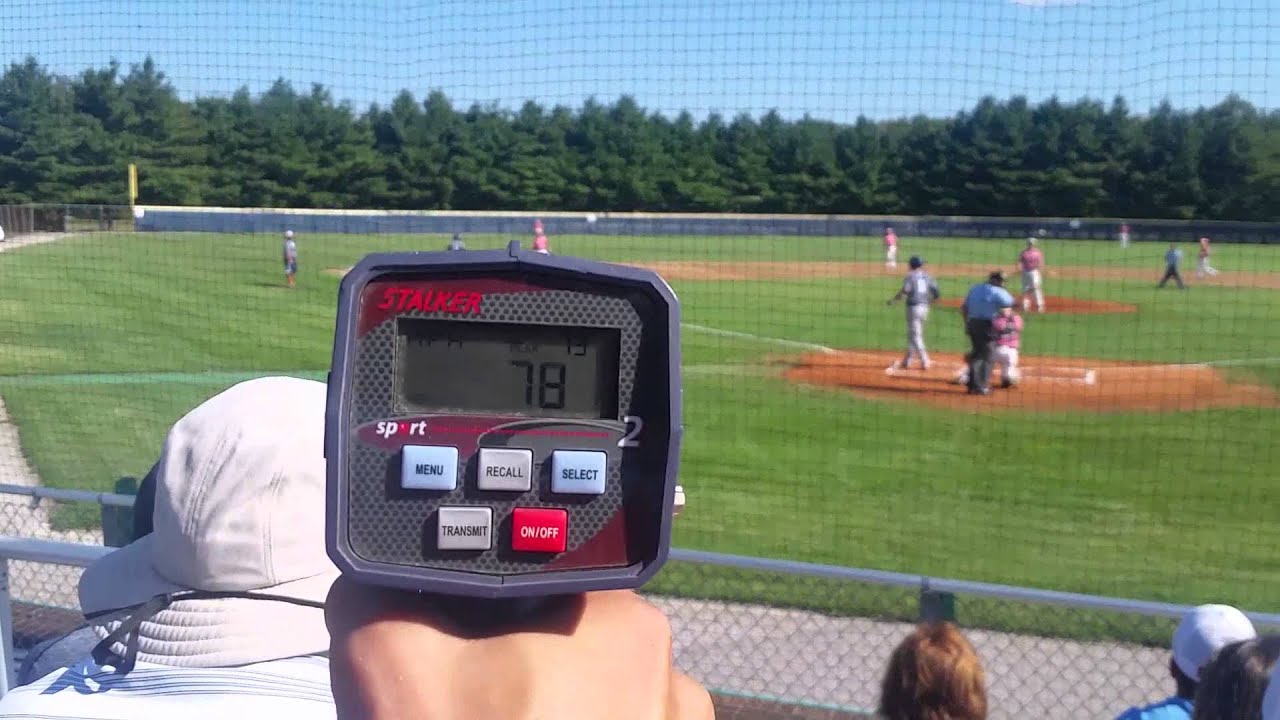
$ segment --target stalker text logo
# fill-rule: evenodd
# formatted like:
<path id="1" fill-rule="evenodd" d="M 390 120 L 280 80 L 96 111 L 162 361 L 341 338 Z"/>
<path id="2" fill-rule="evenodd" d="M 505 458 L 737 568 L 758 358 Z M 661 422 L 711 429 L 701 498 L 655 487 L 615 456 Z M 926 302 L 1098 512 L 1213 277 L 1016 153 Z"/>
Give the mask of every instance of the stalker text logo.
<path id="1" fill-rule="evenodd" d="M 382 301 L 376 306 L 378 310 L 397 312 L 413 311 L 479 315 L 483 296 L 479 293 L 467 291 L 447 291 L 393 286 L 384 290 Z"/>

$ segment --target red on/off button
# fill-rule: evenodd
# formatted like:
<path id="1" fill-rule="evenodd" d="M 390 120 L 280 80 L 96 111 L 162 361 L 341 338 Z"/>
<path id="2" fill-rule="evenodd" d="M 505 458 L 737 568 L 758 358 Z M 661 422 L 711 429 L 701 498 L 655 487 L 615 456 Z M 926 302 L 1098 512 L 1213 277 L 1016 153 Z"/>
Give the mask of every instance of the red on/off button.
<path id="1" fill-rule="evenodd" d="M 515 508 L 512 517 L 512 547 L 514 551 L 558 553 L 565 550 L 567 539 L 567 511 L 562 509 L 530 508 Z"/>

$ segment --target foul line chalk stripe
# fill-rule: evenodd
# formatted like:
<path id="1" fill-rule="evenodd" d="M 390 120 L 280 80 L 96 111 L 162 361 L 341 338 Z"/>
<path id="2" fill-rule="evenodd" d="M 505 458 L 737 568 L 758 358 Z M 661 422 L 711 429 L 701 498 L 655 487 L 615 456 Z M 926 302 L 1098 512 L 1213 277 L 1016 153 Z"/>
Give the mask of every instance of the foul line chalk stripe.
<path id="1" fill-rule="evenodd" d="M 682 323 L 682 327 L 708 334 L 749 340 L 818 351 L 829 354 L 838 352 L 833 348 L 819 344 L 760 335 L 711 327 L 690 323 Z"/>

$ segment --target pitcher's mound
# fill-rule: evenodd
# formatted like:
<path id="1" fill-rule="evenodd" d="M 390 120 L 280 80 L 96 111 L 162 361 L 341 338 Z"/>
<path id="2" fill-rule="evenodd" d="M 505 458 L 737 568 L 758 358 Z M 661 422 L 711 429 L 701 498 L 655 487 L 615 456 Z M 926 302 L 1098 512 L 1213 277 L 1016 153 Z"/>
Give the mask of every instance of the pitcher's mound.
<path id="1" fill-rule="evenodd" d="M 1050 296 L 1045 297 L 1045 314 L 1093 314 L 1116 313 L 1134 313 L 1137 309 L 1137 305 L 1117 302 Z M 940 306 L 958 308 L 963 303 L 962 298 L 943 298 L 938 302 Z M 1033 308 L 1024 314 L 1030 315 L 1036 314 Z M 1016 309 L 1021 310 L 1021 306 L 1017 305 Z M 1015 298 L 1021 298 L 1015 294 Z"/>
<path id="2" fill-rule="evenodd" d="M 847 350 L 830 353 L 815 352 L 785 360 L 784 377 L 794 383 L 840 388 L 866 397 L 914 401 L 952 409 L 994 408 L 1038 412 L 1086 411 L 1093 412 L 1172 412 L 1243 406 L 1276 407 L 1278 394 L 1267 386 L 1231 383 L 1214 368 L 1202 365 L 1161 365 L 1072 358 L 1024 357 L 1021 361 L 1022 380 L 1015 388 L 1001 389 L 999 370 L 993 373 L 991 396 L 969 396 L 964 386 L 955 382 L 965 362 L 959 354 L 934 354 L 930 370 L 895 368 L 903 354 L 895 352 Z"/>

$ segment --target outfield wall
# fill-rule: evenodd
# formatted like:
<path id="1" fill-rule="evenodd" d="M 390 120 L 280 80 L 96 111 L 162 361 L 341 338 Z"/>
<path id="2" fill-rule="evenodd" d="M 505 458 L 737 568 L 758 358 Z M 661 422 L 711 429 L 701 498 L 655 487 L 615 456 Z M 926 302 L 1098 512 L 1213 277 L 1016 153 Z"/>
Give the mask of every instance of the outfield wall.
<path id="1" fill-rule="evenodd" d="M 612 235 L 811 236 L 818 237 L 879 236 L 889 224 L 902 236 L 1006 238 L 1024 237 L 1043 229 L 1051 237 L 1062 239 L 1115 239 L 1123 219 L 1106 219 L 942 217 L 622 213 L 551 213 L 440 211 L 407 211 L 160 207 L 138 207 L 135 224 L 137 231 L 162 232 L 278 233 L 288 229 L 301 233 L 365 234 L 495 234 L 522 237 L 530 235 L 534 218 L 541 218 L 549 235 L 584 234 Z M 1134 241 L 1188 241 L 1207 234 L 1219 242 L 1280 243 L 1280 223 L 1255 223 L 1215 221 L 1128 220 Z"/>

